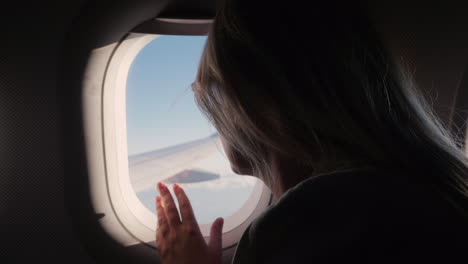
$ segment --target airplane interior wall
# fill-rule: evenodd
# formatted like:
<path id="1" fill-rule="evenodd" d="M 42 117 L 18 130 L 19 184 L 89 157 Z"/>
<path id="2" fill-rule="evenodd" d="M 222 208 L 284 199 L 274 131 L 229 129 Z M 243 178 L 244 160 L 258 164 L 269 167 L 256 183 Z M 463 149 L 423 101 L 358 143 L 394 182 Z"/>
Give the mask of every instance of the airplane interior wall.
<path id="1" fill-rule="evenodd" d="M 2 28 L 0 44 L 0 245 L 0 263 L 154 263 L 154 257 L 141 245 L 125 248 L 113 241 L 100 227 L 89 199 L 87 175 L 80 107 L 82 74 L 91 49 L 118 41 L 129 30 L 136 26 L 137 21 L 143 21 L 155 16 L 167 4 L 168 0 L 120 1 L 107 1 L 91 2 L 84 0 L 44 1 L 10 1 L 2 7 L 0 18 Z M 414 52 L 418 67 L 417 77 L 422 86 L 438 89 L 439 96 L 434 102 L 444 121 L 448 122 L 458 85 L 468 60 L 467 38 L 460 38 L 460 26 L 454 32 L 446 32 L 442 26 L 440 31 L 426 32 L 420 40 L 414 40 L 409 52 Z M 417 25 L 408 28 L 408 34 L 416 34 L 422 30 Z M 200 1 L 181 1 L 177 3 L 191 2 L 190 6 L 196 6 Z M 446 40 L 438 42 L 431 42 L 434 38 Z M 450 41 L 466 41 L 449 45 Z M 423 21 L 432 21 L 429 16 Z M 408 12 L 405 19 L 411 19 Z M 394 18 L 396 24 L 400 19 Z"/>
<path id="2" fill-rule="evenodd" d="M 5 3 L 1 10 L 2 32 L 0 56 L 0 103 L 1 107 L 0 116 L 1 128 L 0 147 L 2 156 L 1 163 L 0 189 L 1 197 L 1 214 L 0 263 L 31 263 L 44 261 L 54 263 L 94 263 L 85 251 L 72 227 L 65 203 L 64 177 L 61 147 L 60 111 L 58 94 L 61 63 L 61 54 L 67 31 L 83 5 L 85 1 L 9 1 L 8 7 Z"/>

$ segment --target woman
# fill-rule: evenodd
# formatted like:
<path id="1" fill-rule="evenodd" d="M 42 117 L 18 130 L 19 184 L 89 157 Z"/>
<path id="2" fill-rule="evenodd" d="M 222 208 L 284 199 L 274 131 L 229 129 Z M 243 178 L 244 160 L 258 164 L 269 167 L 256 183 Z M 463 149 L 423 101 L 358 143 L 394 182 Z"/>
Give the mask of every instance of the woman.
<path id="1" fill-rule="evenodd" d="M 327 1 L 310 8 L 291 3 L 285 6 L 269 1 L 227 0 L 215 19 L 202 56 L 194 91 L 197 103 L 220 133 L 224 147 L 234 172 L 257 176 L 270 187 L 278 201 L 248 227 L 237 246 L 234 263 L 435 263 L 452 263 L 468 249 L 467 192 L 468 188 L 468 167 L 464 154 L 430 110 L 396 62 L 391 58 L 359 5 L 352 1 Z M 166 186 L 159 183 L 160 196 L 157 201 L 159 227 L 155 238 L 164 263 L 221 263 L 221 240 L 222 218 L 212 224 L 210 243 L 205 244 L 197 225 L 188 199 L 180 186 L 175 185 L 174 190 L 181 207 L 181 221 Z"/>

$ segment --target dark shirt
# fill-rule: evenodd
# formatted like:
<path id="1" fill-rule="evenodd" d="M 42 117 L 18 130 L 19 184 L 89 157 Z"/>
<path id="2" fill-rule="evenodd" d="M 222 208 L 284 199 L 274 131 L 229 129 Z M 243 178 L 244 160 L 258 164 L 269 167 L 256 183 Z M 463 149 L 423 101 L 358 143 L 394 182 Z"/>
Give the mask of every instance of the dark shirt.
<path id="1" fill-rule="evenodd" d="M 437 192 L 409 177 L 399 173 L 388 173 L 372 169 L 355 169 L 324 174 L 312 177 L 300 183 L 286 192 L 278 201 L 259 217 L 252 222 L 243 234 L 235 253 L 233 263 L 313 263 L 317 264 L 326 263 L 468 263 L 468 220 Z"/>

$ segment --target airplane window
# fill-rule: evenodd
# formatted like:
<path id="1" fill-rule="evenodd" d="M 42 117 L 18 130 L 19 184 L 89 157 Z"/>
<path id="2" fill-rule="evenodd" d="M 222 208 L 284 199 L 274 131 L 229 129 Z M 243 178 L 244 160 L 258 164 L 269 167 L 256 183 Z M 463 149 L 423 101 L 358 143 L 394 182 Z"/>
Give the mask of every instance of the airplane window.
<path id="1" fill-rule="evenodd" d="M 206 37 L 202 36 L 159 36 L 144 47 L 133 61 L 128 74 L 126 93 L 126 109 L 129 176 L 134 191 L 140 202 L 155 215 L 154 197 L 159 194 L 156 188 L 157 182 L 161 181 L 168 184 L 179 183 L 186 191 L 200 225 L 210 223 L 218 217 L 229 217 L 245 205 L 251 195 L 257 181 L 254 177 L 237 175 L 232 172 L 227 158 L 224 152 L 217 132 L 196 106 L 190 85 L 195 79 L 198 64 Z"/>

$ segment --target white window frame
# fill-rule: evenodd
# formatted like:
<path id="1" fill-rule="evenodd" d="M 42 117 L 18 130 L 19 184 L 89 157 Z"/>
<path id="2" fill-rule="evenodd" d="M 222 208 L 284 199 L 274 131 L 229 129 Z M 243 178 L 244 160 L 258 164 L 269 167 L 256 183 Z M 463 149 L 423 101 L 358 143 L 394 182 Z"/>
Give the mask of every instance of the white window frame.
<path id="1" fill-rule="evenodd" d="M 126 88 L 128 73 L 133 61 L 140 51 L 150 42 L 158 37 L 158 35 L 140 34 L 130 33 L 122 41 L 101 48 L 95 49 L 92 53 L 86 69 L 83 87 L 83 106 L 85 137 L 90 179 L 90 187 L 93 205 L 97 213 L 105 214 L 100 220 L 101 225 L 111 236 L 124 245 L 132 245 L 143 242 L 154 246 L 156 221 L 156 216 L 140 202 L 131 185 L 128 170 L 127 134 L 126 123 Z M 225 218 L 225 224 L 223 230 L 223 249 L 231 248 L 236 245 L 241 235 L 250 222 L 264 211 L 268 206 L 272 198 L 271 193 L 267 187 L 261 183 L 257 183 L 250 197 L 242 208 L 231 216 Z M 201 224 L 200 228 L 204 237 L 208 239 L 210 224 Z M 128 204 L 134 205 L 129 208 Z"/>

